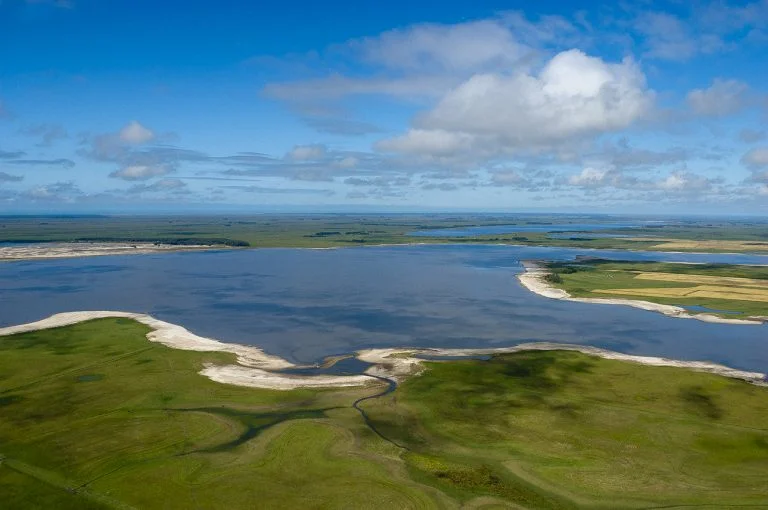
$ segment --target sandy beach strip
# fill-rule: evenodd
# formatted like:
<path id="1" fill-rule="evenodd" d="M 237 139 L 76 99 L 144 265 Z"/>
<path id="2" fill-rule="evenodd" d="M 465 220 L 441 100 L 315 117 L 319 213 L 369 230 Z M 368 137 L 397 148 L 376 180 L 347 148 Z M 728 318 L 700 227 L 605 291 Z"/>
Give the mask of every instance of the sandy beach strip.
<path id="1" fill-rule="evenodd" d="M 528 351 L 555 351 L 560 350 L 573 351 L 602 358 L 652 366 L 681 368 L 743 380 L 761 386 L 768 386 L 768 374 L 745 371 L 706 361 L 686 361 L 667 358 L 626 354 L 590 346 L 547 342 L 532 342 L 501 348 L 444 348 L 382 349 L 370 349 L 358 352 L 358 359 L 374 364 L 370 372 L 401 381 L 409 376 L 420 373 L 423 369 L 423 362 L 434 362 L 427 358 L 431 356 L 457 358 L 486 355 L 505 354 Z M 424 355 L 427 359 L 418 357 Z M 442 362 L 451 360 L 439 360 Z"/>
<path id="2" fill-rule="evenodd" d="M 99 242 L 51 242 L 0 246 L 0 261 L 10 261 L 31 260 L 120 255 L 129 255 L 186 251 L 197 251 L 215 249 L 224 249 L 229 247 L 214 245 L 178 245 L 149 243 Z"/>
<path id="3" fill-rule="evenodd" d="M 739 379 L 758 385 L 767 385 L 767 374 L 744 371 L 705 361 L 684 361 L 665 358 L 625 354 L 589 346 L 543 342 L 519 344 L 511 347 L 466 349 L 458 348 L 377 348 L 358 351 L 355 356 L 362 361 L 373 364 L 362 375 L 301 375 L 280 373 L 279 370 L 300 367 L 282 358 L 268 354 L 258 347 L 227 343 L 199 336 L 178 325 L 159 320 L 149 315 L 129 312 L 109 311 L 82 311 L 56 314 L 40 321 L 0 329 L 0 337 L 16 334 L 71 325 L 90 320 L 102 318 L 125 318 L 135 320 L 150 327 L 152 331 L 146 335 L 149 340 L 175 349 L 205 352 L 227 352 L 236 355 L 237 364 L 221 365 L 208 364 L 199 373 L 216 382 L 263 389 L 288 390 L 303 388 L 358 387 L 382 383 L 370 376 L 384 377 L 399 382 L 424 371 L 424 362 L 433 361 L 418 356 L 459 357 L 501 354 L 535 350 L 569 350 L 603 358 L 655 366 L 683 368 Z"/>
<path id="4" fill-rule="evenodd" d="M 705 322 L 741 325 L 762 325 L 763 321 L 758 318 L 750 319 L 730 319 L 707 313 L 693 314 L 682 307 L 655 303 L 649 301 L 614 298 L 586 298 L 574 297 L 564 290 L 556 288 L 547 282 L 544 278 L 549 273 L 547 269 L 531 261 L 522 261 L 525 271 L 517 276 L 521 284 L 529 290 L 544 297 L 575 302 L 608 305 L 623 305 L 650 311 L 658 312 L 671 317 L 700 320 Z"/>

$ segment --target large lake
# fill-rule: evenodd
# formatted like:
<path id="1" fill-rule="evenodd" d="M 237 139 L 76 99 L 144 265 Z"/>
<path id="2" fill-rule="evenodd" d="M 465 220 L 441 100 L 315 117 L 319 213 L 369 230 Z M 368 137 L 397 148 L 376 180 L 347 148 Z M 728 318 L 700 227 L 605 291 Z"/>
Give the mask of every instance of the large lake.
<path id="1" fill-rule="evenodd" d="M 161 319 L 183 325 L 196 333 L 225 341 L 257 345 L 296 362 L 313 362 L 327 355 L 347 353 L 366 347 L 416 346 L 463 347 L 497 347 L 532 341 L 553 341 L 593 345 L 623 352 L 696 360 L 711 360 L 747 370 L 768 371 L 768 327 L 712 324 L 688 319 L 677 319 L 628 307 L 574 303 L 542 298 L 521 287 L 515 276 L 521 270 L 520 259 L 570 259 L 580 254 L 620 259 L 768 264 L 768 255 L 684 254 L 523 247 L 445 245 L 361 248 L 330 250 L 267 249 L 101 257 L 0 263 L 0 326 L 34 321 L 58 312 L 81 310 L 120 310 L 149 313 Z"/>

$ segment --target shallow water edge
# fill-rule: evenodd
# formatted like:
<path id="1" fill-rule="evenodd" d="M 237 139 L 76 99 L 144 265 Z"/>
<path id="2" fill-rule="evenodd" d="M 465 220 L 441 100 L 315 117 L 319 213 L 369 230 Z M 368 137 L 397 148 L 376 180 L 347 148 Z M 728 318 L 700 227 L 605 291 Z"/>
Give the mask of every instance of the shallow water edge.
<path id="1" fill-rule="evenodd" d="M 83 311 L 58 314 L 36 322 L 0 328 L 0 337 L 71 325 L 90 320 L 106 318 L 127 318 L 135 320 L 152 328 L 146 339 L 176 349 L 206 352 L 228 352 L 237 355 L 237 365 L 207 365 L 199 373 L 216 382 L 256 388 L 279 390 L 365 386 L 385 381 L 391 386 L 423 370 L 425 361 L 450 362 L 450 357 L 455 359 L 534 350 L 569 350 L 604 358 L 648 365 L 682 368 L 739 379 L 758 385 L 768 386 L 768 374 L 744 371 L 705 361 L 683 361 L 657 357 L 628 355 L 595 347 L 542 342 L 523 344 L 510 347 L 478 349 L 403 348 L 391 349 L 369 349 L 356 352 L 355 357 L 371 365 L 364 373 L 351 375 L 298 375 L 295 370 L 289 374 L 280 370 L 299 368 L 291 362 L 266 353 L 258 347 L 225 343 L 195 335 L 181 326 L 162 321 L 148 315 L 116 311 Z"/>

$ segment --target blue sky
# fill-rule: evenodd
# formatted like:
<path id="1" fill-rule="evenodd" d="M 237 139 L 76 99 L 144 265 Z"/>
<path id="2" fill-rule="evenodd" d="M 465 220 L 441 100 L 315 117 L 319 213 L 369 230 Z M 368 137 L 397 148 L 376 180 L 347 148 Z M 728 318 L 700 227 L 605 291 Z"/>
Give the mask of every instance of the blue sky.
<path id="1" fill-rule="evenodd" d="M 359 1 L 250 3 L 229 1 L 63 0 L 0 0 L 0 212 L 100 212 L 329 210 L 422 210 L 557 211 L 656 213 L 766 214 L 768 205 L 768 0 L 743 1 L 661 2 L 451 2 Z"/>

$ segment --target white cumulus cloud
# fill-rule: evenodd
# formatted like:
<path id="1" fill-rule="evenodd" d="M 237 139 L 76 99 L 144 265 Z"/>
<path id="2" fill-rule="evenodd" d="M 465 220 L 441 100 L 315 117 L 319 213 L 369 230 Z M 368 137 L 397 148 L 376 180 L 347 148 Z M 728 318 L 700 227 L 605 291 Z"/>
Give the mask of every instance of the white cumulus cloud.
<path id="1" fill-rule="evenodd" d="M 132 144 L 142 144 L 151 141 L 155 138 L 155 133 L 142 125 L 136 121 L 131 121 L 119 131 L 118 136 L 121 142 Z"/>
<path id="2" fill-rule="evenodd" d="M 620 63 L 609 63 L 578 50 L 569 50 L 558 54 L 549 61 L 538 74 L 518 73 L 507 75 L 495 73 L 477 74 L 446 94 L 435 108 L 417 118 L 414 127 L 402 136 L 381 142 L 378 147 L 383 150 L 424 154 L 441 153 L 470 149 L 487 152 L 513 152 L 524 149 L 553 147 L 557 143 L 585 136 L 627 128 L 645 115 L 653 105 L 654 94 L 646 86 L 644 74 L 632 60 L 627 59 Z"/>

